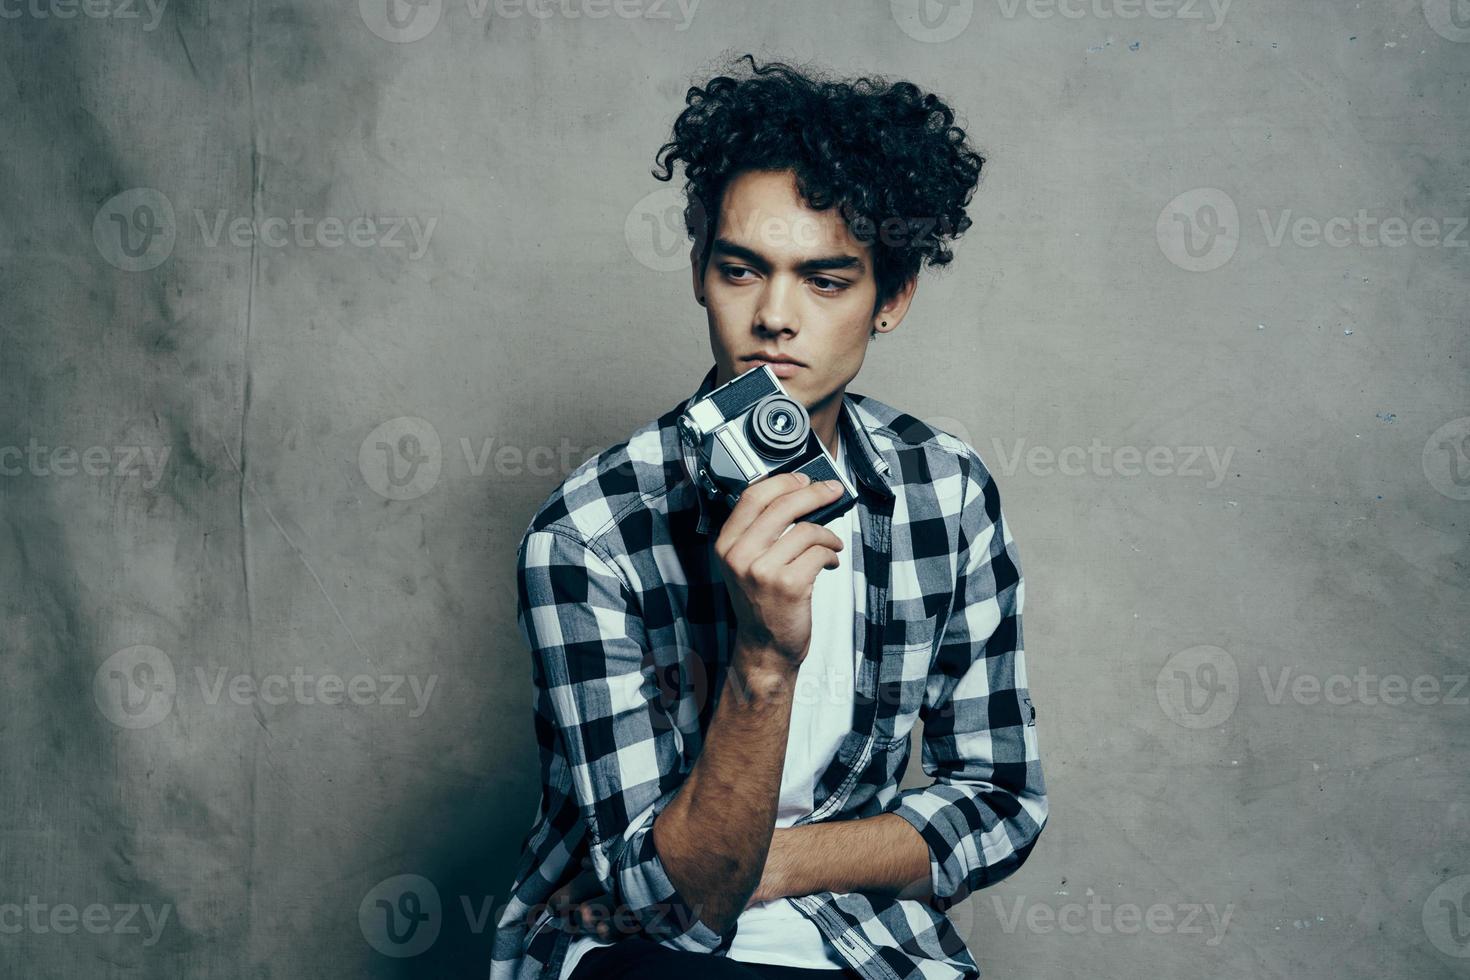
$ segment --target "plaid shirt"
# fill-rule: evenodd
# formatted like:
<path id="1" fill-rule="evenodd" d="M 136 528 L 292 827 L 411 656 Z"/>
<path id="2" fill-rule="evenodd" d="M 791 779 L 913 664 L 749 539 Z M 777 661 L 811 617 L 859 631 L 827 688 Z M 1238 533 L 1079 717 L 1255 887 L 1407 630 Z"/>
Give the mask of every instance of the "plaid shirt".
<path id="1" fill-rule="evenodd" d="M 839 423 L 857 479 L 861 547 L 853 550 L 856 599 L 852 639 L 858 660 L 852 725 L 814 789 L 814 811 L 796 824 L 898 814 L 916 829 L 930 850 L 931 902 L 826 890 L 792 900 L 850 965 L 869 980 L 980 977 L 979 968 L 943 910 L 1017 870 L 1035 845 L 1048 811 L 1022 645 L 1023 578 L 995 483 L 974 448 L 870 397 L 846 392 Z M 652 820 L 676 794 L 698 756 L 729 664 L 736 618 L 712 547 L 724 509 L 695 488 L 674 422 L 686 404 L 713 389 L 716 372 L 712 367 L 692 397 L 574 470 L 536 512 L 517 551 L 518 623 L 532 659 L 542 790 L 534 825 L 524 838 L 511 900 L 496 924 L 490 980 L 557 980 L 570 938 L 544 906 L 549 895 L 589 866 L 624 922 L 668 946 L 724 956 L 738 927 L 715 933 L 675 889 L 653 844 Z M 933 783 L 900 791 L 916 718 L 922 720 L 922 767 Z"/>

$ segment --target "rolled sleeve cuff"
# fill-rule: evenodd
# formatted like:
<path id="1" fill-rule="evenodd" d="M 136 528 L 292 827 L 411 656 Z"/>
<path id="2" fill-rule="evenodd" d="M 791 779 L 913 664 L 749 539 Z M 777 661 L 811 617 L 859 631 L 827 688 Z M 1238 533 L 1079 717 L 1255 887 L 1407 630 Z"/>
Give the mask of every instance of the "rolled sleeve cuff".
<path id="1" fill-rule="evenodd" d="M 969 893 L 968 882 L 971 870 L 983 864 L 972 827 L 961 811 L 969 804 L 969 798 L 962 790 L 940 784 L 900 791 L 884 810 L 905 819 L 920 835 L 929 848 L 932 899 L 942 907 L 961 901 Z"/>
<path id="2" fill-rule="evenodd" d="M 646 935 L 667 945 L 694 952 L 712 953 L 723 944 L 724 938 L 698 918 L 697 911 L 688 904 L 672 883 L 656 850 L 652 833 L 652 820 L 647 820 L 645 825 L 628 837 L 613 866 L 617 892 L 615 898 L 618 905 L 630 912 Z"/>

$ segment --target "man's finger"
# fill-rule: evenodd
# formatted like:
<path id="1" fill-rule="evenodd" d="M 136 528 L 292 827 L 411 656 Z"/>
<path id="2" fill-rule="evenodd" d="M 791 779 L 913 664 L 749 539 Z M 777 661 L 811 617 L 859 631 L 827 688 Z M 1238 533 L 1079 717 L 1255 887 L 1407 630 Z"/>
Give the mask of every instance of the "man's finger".
<path id="1" fill-rule="evenodd" d="M 740 499 L 725 520 L 717 539 L 717 545 L 737 541 L 747 528 L 772 500 L 807 485 L 810 481 L 803 475 L 789 472 L 769 475 L 750 484 L 742 493 Z"/>
<path id="2" fill-rule="evenodd" d="M 805 521 L 799 521 L 789 526 L 789 530 L 776 539 L 756 561 L 766 563 L 776 567 L 787 565 L 813 545 L 818 545 L 836 552 L 843 550 L 843 543 L 838 536 L 825 526 Z"/>
<path id="3" fill-rule="evenodd" d="M 597 899 L 583 903 L 578 910 L 583 932 L 593 934 L 600 938 L 605 939 L 610 934 L 608 905 L 605 894 Z"/>
<path id="4" fill-rule="evenodd" d="M 840 495 L 839 491 L 832 489 L 825 480 L 782 495 L 768 504 L 744 531 L 738 541 L 725 555 L 726 562 L 733 568 L 741 568 L 743 562 L 765 552 L 799 519 L 836 500 Z M 843 545 L 834 535 L 833 539 L 839 548 Z"/>
<path id="5" fill-rule="evenodd" d="M 821 545 L 813 545 L 789 563 L 790 572 L 804 580 L 814 580 L 821 570 L 838 567 L 838 557 L 836 552 Z"/>
<path id="6" fill-rule="evenodd" d="M 601 884 L 594 871 L 590 869 L 581 873 L 552 893 L 548 902 L 555 911 L 562 911 L 588 898 L 603 893 Z"/>

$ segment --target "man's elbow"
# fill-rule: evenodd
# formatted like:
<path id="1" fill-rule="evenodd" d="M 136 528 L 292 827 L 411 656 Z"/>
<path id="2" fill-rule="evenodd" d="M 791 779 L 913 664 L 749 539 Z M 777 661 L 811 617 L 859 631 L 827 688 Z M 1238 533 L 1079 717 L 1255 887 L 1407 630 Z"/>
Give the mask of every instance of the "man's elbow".
<path id="1" fill-rule="evenodd" d="M 691 915 L 713 933 L 722 935 L 732 928 L 758 884 L 758 880 L 746 882 L 748 876 L 735 861 L 696 842 L 685 841 L 669 822 L 655 819 L 647 836 L 671 885 L 687 906 Z"/>
<path id="2" fill-rule="evenodd" d="M 943 777 L 927 787 L 905 790 L 888 808 L 914 825 L 930 849 L 932 885 L 929 903 L 941 911 L 961 902 L 978 890 L 999 883 L 1019 869 L 1034 848 L 1048 817 L 1046 794 L 1038 788 L 1003 789 L 990 782 L 969 782 Z"/>
<path id="3" fill-rule="evenodd" d="M 958 903 L 974 892 L 998 884 L 1018 871 L 1031 855 L 1047 822 L 1049 812 L 1047 797 L 1041 790 L 1007 795 L 1011 802 L 1006 814 L 988 832 L 978 829 L 965 841 L 966 868 L 953 893 L 945 897 L 948 905 Z"/>
<path id="4" fill-rule="evenodd" d="M 615 847 L 604 852 L 608 890 L 614 906 L 633 929 L 653 939 L 685 950 L 708 953 L 716 950 L 733 921 L 716 907 L 712 915 L 709 897 L 696 889 L 687 891 L 685 878 L 676 869 L 671 873 L 670 864 L 661 853 L 654 830 L 661 822 L 656 819 L 618 841 Z"/>

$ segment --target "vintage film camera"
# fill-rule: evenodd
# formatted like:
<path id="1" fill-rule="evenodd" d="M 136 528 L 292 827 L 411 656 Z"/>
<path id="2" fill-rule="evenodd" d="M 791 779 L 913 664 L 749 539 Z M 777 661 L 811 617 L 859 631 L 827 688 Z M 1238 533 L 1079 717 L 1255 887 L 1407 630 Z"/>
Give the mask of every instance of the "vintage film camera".
<path id="1" fill-rule="evenodd" d="M 774 473 L 803 472 L 814 481 L 836 479 L 844 488 L 840 498 L 798 519 L 824 525 L 845 513 L 856 501 L 856 491 L 846 473 L 840 472 L 819 437 L 812 431 L 806 407 L 785 393 L 771 367 L 763 364 L 718 387 L 687 407 L 676 423 L 681 439 L 693 452 L 691 461 L 686 453 L 686 467 L 695 467 L 690 475 L 701 491 L 733 508 L 748 484 Z"/>

